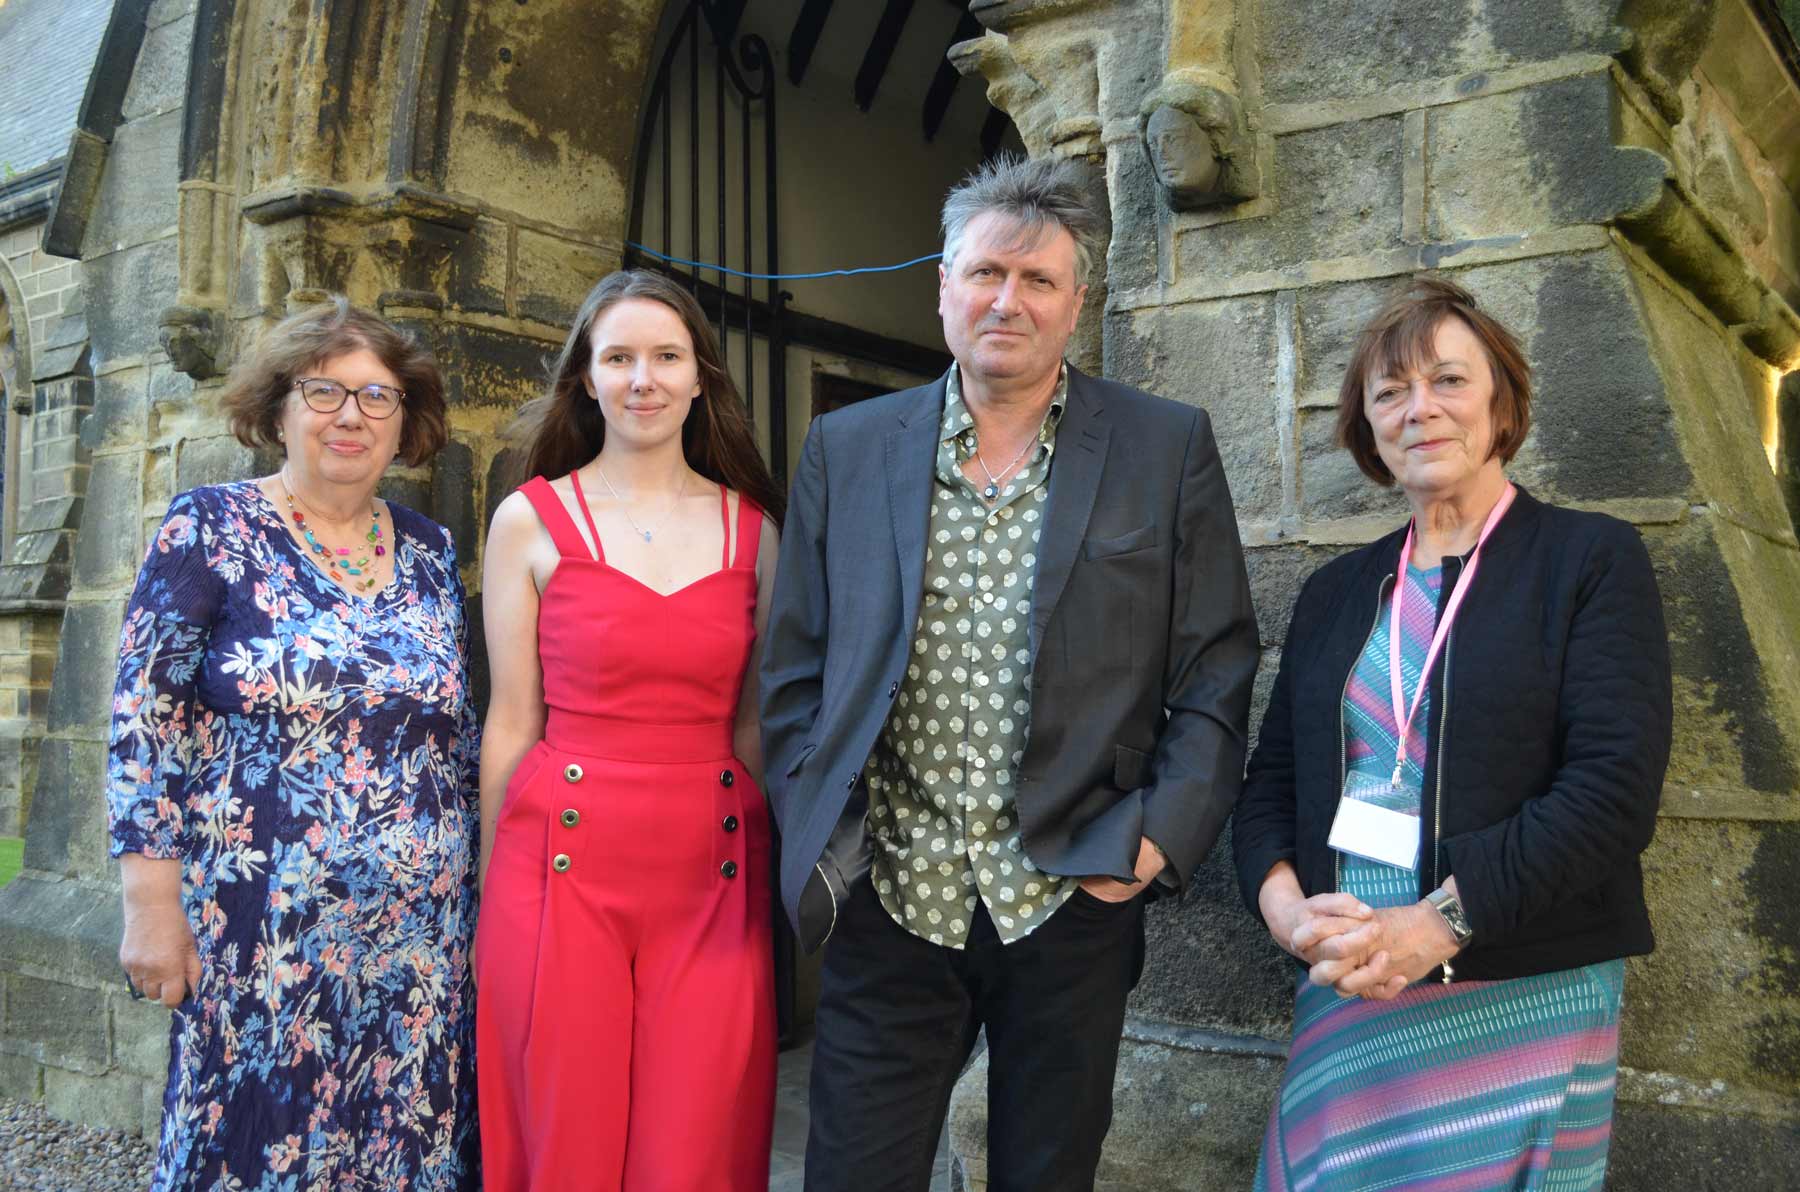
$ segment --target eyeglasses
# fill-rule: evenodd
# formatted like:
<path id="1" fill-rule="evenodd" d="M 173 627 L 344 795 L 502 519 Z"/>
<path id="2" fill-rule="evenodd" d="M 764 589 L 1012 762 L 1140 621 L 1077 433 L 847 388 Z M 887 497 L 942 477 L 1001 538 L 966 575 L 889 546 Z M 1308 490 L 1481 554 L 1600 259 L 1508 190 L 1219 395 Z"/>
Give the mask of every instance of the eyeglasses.
<path id="1" fill-rule="evenodd" d="M 380 384 L 369 384 L 356 389 L 351 389 L 336 381 L 323 378 L 301 378 L 294 381 L 308 407 L 318 413 L 336 413 L 348 398 L 355 396 L 360 412 L 367 418 L 378 420 L 390 417 L 400 408 L 405 396 L 404 390 Z"/>

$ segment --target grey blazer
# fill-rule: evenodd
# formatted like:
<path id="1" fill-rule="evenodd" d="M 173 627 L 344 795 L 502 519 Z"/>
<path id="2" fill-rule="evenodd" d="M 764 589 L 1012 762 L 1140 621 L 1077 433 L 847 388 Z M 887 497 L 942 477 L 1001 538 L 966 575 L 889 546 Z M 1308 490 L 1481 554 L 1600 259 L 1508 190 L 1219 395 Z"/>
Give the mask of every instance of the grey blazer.
<path id="1" fill-rule="evenodd" d="M 1031 721 L 1015 794 L 1025 846 L 1034 863 L 1051 874 L 1132 878 L 1141 836 L 1150 836 L 1170 857 L 1169 875 L 1183 887 L 1211 849 L 1241 790 L 1248 705 L 1260 648 L 1233 508 L 1207 415 L 1203 411 L 1071 370 L 1039 546 L 1029 638 L 1033 658 Z M 920 608 L 930 496 L 946 382 L 939 381 L 856 404 L 814 420 L 794 477 L 760 671 L 767 790 L 780 832 L 782 900 L 807 951 L 824 942 L 851 887 L 867 870 L 862 771 L 899 690 Z"/>

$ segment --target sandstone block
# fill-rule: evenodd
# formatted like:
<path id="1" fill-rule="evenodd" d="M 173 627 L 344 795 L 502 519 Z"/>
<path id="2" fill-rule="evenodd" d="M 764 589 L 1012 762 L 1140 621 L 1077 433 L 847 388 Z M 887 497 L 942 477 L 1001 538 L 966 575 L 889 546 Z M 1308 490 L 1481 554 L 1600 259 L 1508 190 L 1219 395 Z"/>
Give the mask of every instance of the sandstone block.
<path id="1" fill-rule="evenodd" d="M 1311 261 L 1369 254 L 1399 245 L 1402 219 L 1402 118 L 1390 116 L 1277 137 L 1273 153 L 1271 194 L 1277 198 L 1275 210 L 1265 217 L 1180 229 L 1175 244 L 1180 278 L 1221 276 L 1287 268 Z"/>
<path id="2" fill-rule="evenodd" d="M 8 1053 L 26 1055 L 48 1067 L 97 1074 L 106 1070 L 109 1056 L 107 1018 L 101 991 L 10 973 L 3 975 L 6 988 L 5 1032 L 0 1044 Z"/>
<path id="3" fill-rule="evenodd" d="M 56 1117 L 93 1127 L 137 1133 L 142 1130 L 144 1118 L 145 1080 L 118 1071 L 101 1075 L 88 1075 L 47 1066 L 44 1072 L 44 1100 L 47 1110 Z"/>

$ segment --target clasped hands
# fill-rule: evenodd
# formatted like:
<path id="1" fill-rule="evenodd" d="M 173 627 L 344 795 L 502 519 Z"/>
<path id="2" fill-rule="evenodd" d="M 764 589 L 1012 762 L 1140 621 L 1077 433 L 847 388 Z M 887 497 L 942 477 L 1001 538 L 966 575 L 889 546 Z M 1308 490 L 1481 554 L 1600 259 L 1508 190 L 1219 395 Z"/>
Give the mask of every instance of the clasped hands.
<path id="1" fill-rule="evenodd" d="M 1458 950 L 1454 935 L 1435 909 L 1423 902 L 1377 911 L 1350 894 L 1328 893 L 1304 897 L 1291 863 L 1282 861 L 1270 870 L 1258 898 L 1263 919 L 1276 943 L 1309 967 L 1309 979 L 1314 985 L 1334 987 L 1340 996 L 1388 1001 L 1455 955 Z"/>

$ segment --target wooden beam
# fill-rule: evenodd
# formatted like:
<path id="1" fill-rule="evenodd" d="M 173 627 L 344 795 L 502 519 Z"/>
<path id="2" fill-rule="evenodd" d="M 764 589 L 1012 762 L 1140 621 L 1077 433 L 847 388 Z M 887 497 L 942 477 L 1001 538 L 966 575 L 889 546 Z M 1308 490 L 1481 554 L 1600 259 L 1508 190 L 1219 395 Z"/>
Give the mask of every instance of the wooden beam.
<path id="1" fill-rule="evenodd" d="M 869 111 L 890 63 L 900 37 L 914 5 L 914 0 L 887 0 L 886 4 L 855 80 L 854 95 L 857 106 L 863 112 Z"/>
<path id="2" fill-rule="evenodd" d="M 965 10 L 956 26 L 941 58 L 925 99 L 922 115 L 924 138 L 930 143 L 939 131 L 961 77 L 960 73 L 948 58 L 948 49 L 960 43 L 981 35 L 984 26 Z"/>
<path id="3" fill-rule="evenodd" d="M 833 5 L 833 0 L 805 0 L 788 39 L 788 78 L 791 85 L 800 87 Z"/>

